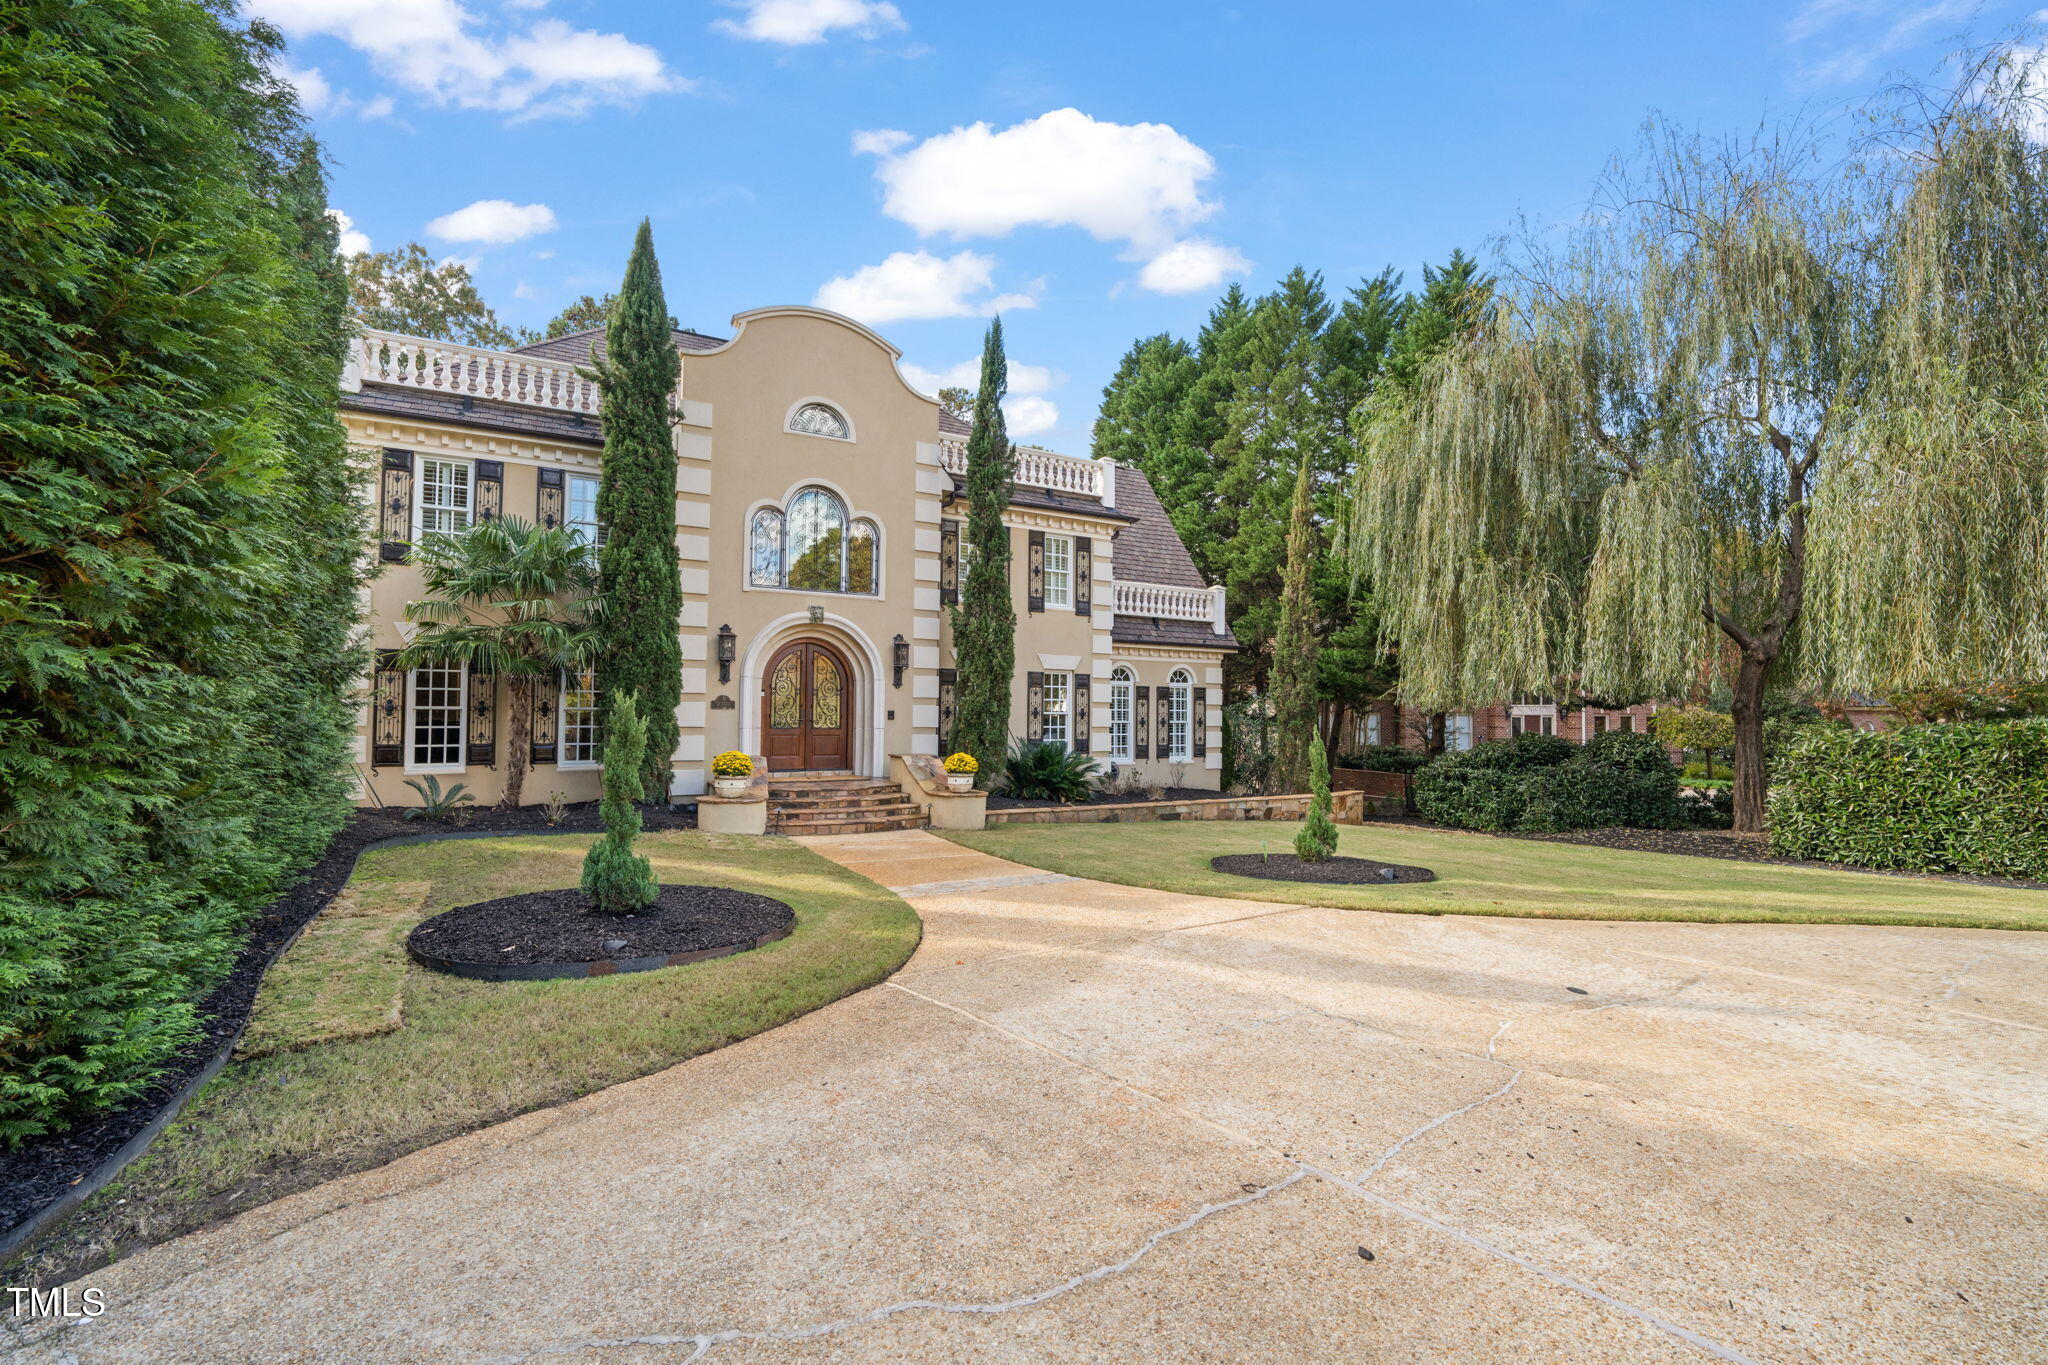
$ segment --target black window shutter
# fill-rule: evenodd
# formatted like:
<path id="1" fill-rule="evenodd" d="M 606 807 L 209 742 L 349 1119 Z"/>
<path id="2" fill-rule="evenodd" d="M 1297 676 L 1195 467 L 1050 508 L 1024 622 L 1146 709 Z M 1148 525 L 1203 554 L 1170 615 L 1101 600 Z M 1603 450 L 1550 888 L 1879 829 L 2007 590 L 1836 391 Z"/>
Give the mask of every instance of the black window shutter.
<path id="1" fill-rule="evenodd" d="M 538 487 L 535 523 L 543 530 L 557 529 L 565 523 L 565 474 L 564 470 L 544 468 L 538 471 Z"/>
<path id="2" fill-rule="evenodd" d="M 1133 761 L 1143 761 L 1148 759 L 1150 754 L 1150 730 L 1149 723 L 1151 688 L 1147 686 L 1134 686 L 1133 692 L 1132 742 Z"/>
<path id="3" fill-rule="evenodd" d="M 1027 573 L 1027 610 L 1031 613 L 1042 613 L 1044 609 L 1044 545 L 1045 533 L 1041 530 L 1030 530 L 1028 534 Z"/>
<path id="4" fill-rule="evenodd" d="M 473 504 L 477 522 L 498 520 L 503 514 L 503 462 L 495 460 L 477 460 L 474 467 Z"/>
<path id="5" fill-rule="evenodd" d="M 465 761 L 468 766 L 496 768 L 497 676 L 483 671 L 473 661 L 468 668 L 468 711 L 466 731 L 467 737 Z"/>
<path id="6" fill-rule="evenodd" d="M 941 602 L 947 604 L 957 603 L 959 596 L 959 548 L 960 522 L 956 519 L 943 519 L 941 523 L 940 575 L 939 588 Z"/>
<path id="7" fill-rule="evenodd" d="M 380 488 L 380 559 L 385 562 L 402 562 L 410 549 L 414 468 L 413 453 L 409 450 L 384 448 Z"/>
<path id="8" fill-rule="evenodd" d="M 957 669 L 941 669 L 938 674 L 939 688 L 939 708 L 938 745 L 942 756 L 947 755 L 951 742 L 951 732 L 957 705 Z"/>
<path id="9" fill-rule="evenodd" d="M 1074 609 L 1077 615 L 1088 616 L 1092 615 L 1092 538 L 1083 536 L 1073 537 L 1072 546 L 1073 565 L 1072 570 Z"/>
<path id="10" fill-rule="evenodd" d="M 403 765 L 406 727 L 406 672 L 396 667 L 397 649 L 379 649 L 377 655 L 371 701 L 371 740 L 370 751 L 372 768 Z"/>
<path id="11" fill-rule="evenodd" d="M 1169 760 L 1174 757 L 1171 740 L 1172 700 L 1172 689 L 1170 685 L 1159 687 L 1158 702 L 1155 715 L 1156 729 L 1155 752 L 1160 760 Z"/>
<path id="12" fill-rule="evenodd" d="M 530 683 L 532 690 L 532 714 L 530 762 L 534 764 L 552 764 L 557 762 L 558 704 L 562 681 L 559 670 L 551 677 L 534 678 Z"/>
<path id="13" fill-rule="evenodd" d="M 1036 742 L 1043 738 L 1042 711 L 1044 673 L 1040 671 L 1028 671 L 1027 676 L 1026 699 L 1026 736 L 1029 741 Z"/>
<path id="14" fill-rule="evenodd" d="M 1090 707 L 1091 679 L 1089 673 L 1077 672 L 1072 677 L 1071 716 L 1071 728 L 1072 738 L 1069 748 L 1077 754 L 1088 754 L 1090 750 Z"/>
<path id="15" fill-rule="evenodd" d="M 1199 758 L 1206 757 L 1206 687 L 1196 684 L 1191 687 L 1191 739 L 1193 756 Z"/>

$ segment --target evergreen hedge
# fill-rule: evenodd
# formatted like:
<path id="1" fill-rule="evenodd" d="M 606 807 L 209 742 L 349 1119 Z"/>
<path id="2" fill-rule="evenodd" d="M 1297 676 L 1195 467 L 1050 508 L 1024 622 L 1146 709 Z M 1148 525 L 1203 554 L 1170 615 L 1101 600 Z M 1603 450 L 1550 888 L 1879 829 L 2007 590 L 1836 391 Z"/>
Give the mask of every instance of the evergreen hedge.
<path id="1" fill-rule="evenodd" d="M 1785 856 L 1925 872 L 1953 871 L 2048 881 L 2048 719 L 1916 725 L 1875 732 L 1838 727 L 1808 727 L 1786 750 L 1774 767 L 1770 814 L 1771 846 Z"/>
<path id="2" fill-rule="evenodd" d="M 0 539 L 0 1143 L 16 1142 L 133 1095 L 198 1028 L 197 1003 L 232 963 L 239 926 L 291 870 L 313 860 L 346 815 L 352 684 L 362 664 L 353 637 L 362 518 L 333 404 L 342 360 L 344 298 L 317 150 L 305 139 L 290 89 L 268 73 L 276 34 L 231 27 L 228 7 L 183 0 L 32 0 L 0 9 Z"/>
<path id="3" fill-rule="evenodd" d="M 1419 814 L 1437 823 L 1476 830 L 1538 832 L 1607 827 L 1678 828 L 1690 823 L 1679 798 L 1678 774 L 1659 743 L 1647 735 L 1616 731 L 1600 734 L 1582 747 L 1560 737 L 1532 734 L 1479 744 L 1469 750 L 1442 755 L 1416 771 L 1413 793 Z"/>

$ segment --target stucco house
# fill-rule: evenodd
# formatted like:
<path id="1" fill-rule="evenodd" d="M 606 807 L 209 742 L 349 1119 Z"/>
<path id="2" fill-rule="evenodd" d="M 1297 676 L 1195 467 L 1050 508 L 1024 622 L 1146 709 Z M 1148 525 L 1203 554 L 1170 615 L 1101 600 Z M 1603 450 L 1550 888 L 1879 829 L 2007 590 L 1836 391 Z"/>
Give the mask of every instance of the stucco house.
<path id="1" fill-rule="evenodd" d="M 892 756 L 946 753 L 954 682 L 949 613 L 961 576 L 966 426 L 903 380 L 897 349 L 861 323 L 812 307 L 786 306 L 739 313 L 727 339 L 680 329 L 675 546 L 682 578 L 680 743 L 673 755 L 672 795 L 688 799 L 705 791 L 709 756 L 733 748 L 763 758 L 772 771 L 887 779 Z M 576 370 L 604 340 L 600 330 L 498 352 L 369 331 L 354 341 L 338 405 L 351 442 L 375 467 L 374 553 L 382 564 L 365 604 L 379 664 L 367 693 L 357 755 L 363 803 L 416 804 L 408 777 L 463 781 L 481 804 L 501 794 L 504 681 L 448 667 L 401 671 L 387 665 L 405 637 L 403 607 L 424 590 L 407 548 L 425 530 L 459 530 L 481 517 L 514 516 L 603 536 L 594 512 L 603 456 L 597 389 Z M 1222 657 L 1232 649 L 1222 589 L 1205 585 L 1142 473 L 1025 446 L 1007 513 L 1017 622 L 1012 734 L 1055 740 L 1152 783 L 1214 788 L 1220 784 Z M 596 703 L 588 677 L 567 677 L 535 701 L 527 802 L 598 795 Z"/>

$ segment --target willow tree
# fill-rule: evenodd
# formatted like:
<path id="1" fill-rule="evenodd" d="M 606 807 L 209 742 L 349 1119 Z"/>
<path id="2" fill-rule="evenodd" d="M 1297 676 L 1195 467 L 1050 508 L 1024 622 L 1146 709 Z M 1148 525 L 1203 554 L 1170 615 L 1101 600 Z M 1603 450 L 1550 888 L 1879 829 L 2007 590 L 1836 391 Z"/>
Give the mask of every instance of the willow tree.
<path id="1" fill-rule="evenodd" d="M 1764 692 L 1783 684 L 1874 689 L 1953 675 L 1999 676 L 2048 664 L 2048 457 L 2040 440 L 2048 273 L 2048 178 L 2025 130 L 2036 116 L 2012 50 L 1973 63 L 1946 101 L 1910 91 L 1882 144 L 1848 156 L 1803 129 L 1718 144 L 1660 129 L 1608 178 L 1600 209 L 1551 248 L 1525 243 L 1482 327 L 1431 365 L 1414 391 L 1374 410 L 1355 486 L 1353 550 L 1381 587 L 1384 630 L 1401 644 L 1405 698 L 1427 710 L 1490 703 L 1522 693 L 1634 698 L 1688 692 L 1704 670 L 1725 674 L 1733 699 L 1737 830 L 1759 831 L 1765 822 Z"/>

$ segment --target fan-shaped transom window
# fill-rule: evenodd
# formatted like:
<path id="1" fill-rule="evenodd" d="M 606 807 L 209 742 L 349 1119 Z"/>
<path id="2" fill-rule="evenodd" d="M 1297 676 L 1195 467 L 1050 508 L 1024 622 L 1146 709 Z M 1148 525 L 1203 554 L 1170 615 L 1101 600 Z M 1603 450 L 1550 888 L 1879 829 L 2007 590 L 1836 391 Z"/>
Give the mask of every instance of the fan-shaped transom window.
<path id="1" fill-rule="evenodd" d="M 813 487 L 800 490 L 783 509 L 764 507 L 754 513 L 749 524 L 749 584 L 759 587 L 782 587 L 810 591 L 874 594 L 878 589 L 878 528 L 870 519 L 850 519 L 840 499 L 827 489 Z"/>
<path id="2" fill-rule="evenodd" d="M 846 440 L 851 439 L 851 428 L 845 417 L 836 409 L 824 403 L 810 402 L 799 406 L 789 419 L 789 431 Z"/>

